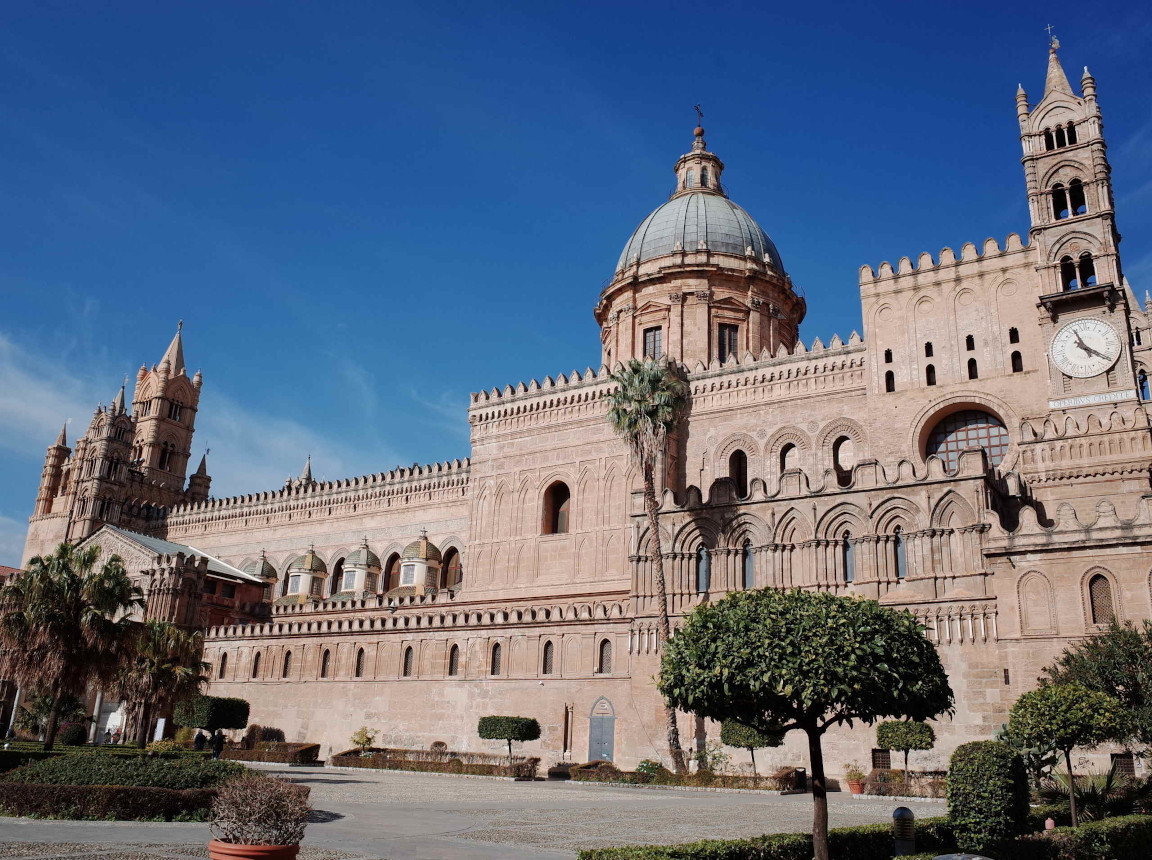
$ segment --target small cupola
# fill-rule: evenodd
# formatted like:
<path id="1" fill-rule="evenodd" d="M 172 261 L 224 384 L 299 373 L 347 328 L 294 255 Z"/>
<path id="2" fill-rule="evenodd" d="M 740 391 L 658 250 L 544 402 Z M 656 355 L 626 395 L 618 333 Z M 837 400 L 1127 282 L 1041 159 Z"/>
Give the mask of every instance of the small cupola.
<path id="1" fill-rule="evenodd" d="M 724 164 L 717 156 L 707 150 L 703 127 L 699 125 L 694 130 L 694 139 L 691 151 L 680 157 L 675 166 L 677 185 L 672 197 L 690 193 L 710 193 L 726 196 L 721 181 Z"/>
<path id="2" fill-rule="evenodd" d="M 377 590 L 381 569 L 381 563 L 379 558 L 369 547 L 365 536 L 360 547 L 349 555 L 345 560 L 343 570 L 343 580 L 339 585 L 340 594 L 372 593 Z"/>
<path id="3" fill-rule="evenodd" d="M 426 530 L 422 529 L 419 539 L 406 546 L 401 557 L 400 588 L 433 589 L 437 587 L 442 559 L 442 552 L 428 539 Z"/>
<path id="4" fill-rule="evenodd" d="M 292 562 L 287 570 L 288 582 L 287 596 L 302 598 L 308 596 L 319 598 L 323 591 L 323 583 L 328 575 L 327 567 L 315 552 L 313 545 L 305 555 L 299 557 Z"/>

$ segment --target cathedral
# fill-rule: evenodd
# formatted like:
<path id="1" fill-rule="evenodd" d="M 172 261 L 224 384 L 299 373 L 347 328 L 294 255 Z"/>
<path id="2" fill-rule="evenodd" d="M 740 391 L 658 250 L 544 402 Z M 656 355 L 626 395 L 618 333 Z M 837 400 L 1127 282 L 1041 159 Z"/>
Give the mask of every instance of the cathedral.
<path id="1" fill-rule="evenodd" d="M 123 390 L 70 448 L 63 434 L 48 450 L 24 560 L 69 539 L 121 554 L 148 596 L 148 615 L 204 627 L 212 693 L 248 699 L 252 721 L 339 753 L 359 726 L 378 729 L 387 746 L 487 750 L 476 734 L 477 718 L 493 713 L 536 717 L 544 733 L 524 749 L 550 763 L 608 758 L 628 768 L 645 758 L 667 759 L 661 702 L 653 683 L 661 653 L 648 530 L 638 475 L 606 418 L 610 369 L 633 357 L 664 357 L 685 367 L 691 410 L 673 435 L 657 481 L 664 562 L 674 618 L 739 588 L 804 588 L 863 597 L 913 613 L 936 644 L 956 695 L 955 713 L 937 723 L 937 750 L 915 756 L 916 768 L 941 767 L 957 744 L 994 735 L 1014 702 L 1063 648 L 1114 621 L 1152 619 L 1152 436 L 1148 414 L 1152 300 L 1141 307 L 1123 273 L 1097 81 L 1085 69 L 1074 90 L 1052 46 L 1040 100 L 1015 93 L 1031 227 L 1026 233 L 859 268 L 863 334 L 800 341 L 806 302 L 769 235 L 727 192 L 724 163 L 696 127 L 690 149 L 675 162 L 676 189 L 630 236 L 594 308 L 602 339 L 597 367 L 495 387 L 470 397 L 471 458 L 318 482 L 309 467 L 282 487 L 231 498 L 212 498 L 206 460 L 188 476 L 202 374 L 188 377 L 181 331 L 155 366 L 140 368 L 129 404 Z M 831 731 L 824 747 L 831 776 L 849 762 L 884 761 L 870 727 Z M 719 735 L 718 727 L 684 713 L 680 732 L 696 747 Z M 802 736 L 766 753 L 772 764 L 806 764 Z"/>

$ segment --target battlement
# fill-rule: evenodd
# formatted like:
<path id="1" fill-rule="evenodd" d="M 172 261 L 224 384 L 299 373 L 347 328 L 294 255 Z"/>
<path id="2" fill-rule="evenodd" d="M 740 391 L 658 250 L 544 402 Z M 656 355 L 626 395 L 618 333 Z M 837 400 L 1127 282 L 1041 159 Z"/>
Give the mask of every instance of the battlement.
<path id="1" fill-rule="evenodd" d="M 997 258 L 1016 253 L 1029 248 L 1017 233 L 1009 233 L 1002 248 L 993 237 L 984 241 L 982 251 L 978 251 L 973 243 L 967 242 L 962 245 L 959 259 L 951 248 L 946 247 L 942 249 L 936 261 L 929 252 L 920 253 L 915 268 L 908 256 L 900 257 L 895 270 L 889 261 L 883 261 L 875 272 L 870 265 L 864 264 L 859 271 L 859 284 L 863 286 L 911 274 L 923 275 L 929 272 L 945 270 L 970 262 L 990 261 Z"/>
<path id="2" fill-rule="evenodd" d="M 465 458 L 429 464 L 398 468 L 389 471 L 331 481 L 320 481 L 299 485 L 290 485 L 278 490 L 268 491 L 178 505 L 169 511 L 169 524 L 182 515 L 209 511 L 221 512 L 231 509 L 295 500 L 324 499 L 331 501 L 330 497 L 374 491 L 385 494 L 422 492 L 438 488 L 446 481 L 454 483 L 466 482 L 470 468 L 470 458 Z"/>

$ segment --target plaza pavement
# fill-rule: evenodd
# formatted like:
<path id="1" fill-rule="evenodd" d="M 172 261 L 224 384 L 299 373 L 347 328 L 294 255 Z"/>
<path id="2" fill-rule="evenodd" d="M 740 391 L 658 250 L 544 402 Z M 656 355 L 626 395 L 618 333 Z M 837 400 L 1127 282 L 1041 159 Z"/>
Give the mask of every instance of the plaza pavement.
<path id="1" fill-rule="evenodd" d="M 315 821 L 308 827 L 300 860 L 342 860 L 346 858 L 388 858 L 392 860 L 520 860 L 573 857 L 577 849 L 625 844 L 682 842 L 708 838 L 741 838 L 769 832 L 805 831 L 811 827 L 812 805 L 810 795 L 773 796 L 743 792 L 697 792 L 628 788 L 555 782 L 521 782 L 399 772 L 265 767 L 260 769 L 309 786 Z M 53 821 L 0 818 L 0 858 L 143 860 L 150 858 L 204 858 L 210 833 L 206 824 Z M 829 799 L 831 827 L 888 822 L 896 802 L 884 799 L 853 800 L 846 794 L 832 794 Z M 921 818 L 945 813 L 942 803 L 905 803 Z"/>

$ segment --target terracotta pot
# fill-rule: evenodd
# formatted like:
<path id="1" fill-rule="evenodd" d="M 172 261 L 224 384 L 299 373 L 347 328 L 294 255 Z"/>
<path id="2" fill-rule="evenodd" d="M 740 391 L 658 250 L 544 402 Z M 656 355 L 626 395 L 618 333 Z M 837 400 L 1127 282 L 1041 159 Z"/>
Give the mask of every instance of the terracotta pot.
<path id="1" fill-rule="evenodd" d="M 268 846 L 264 845 L 250 845 L 227 843 L 214 839 L 209 842 L 208 848 L 210 860 L 294 860 L 299 852 L 299 845 Z"/>
<path id="2" fill-rule="evenodd" d="M 864 780 L 847 780 L 851 794 L 856 795 L 863 793 L 864 784 Z"/>

